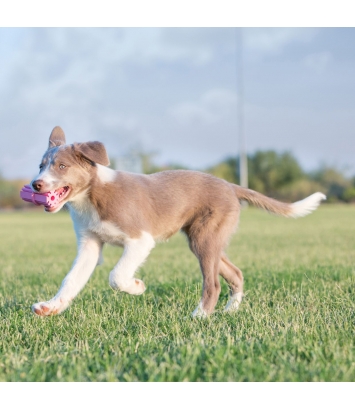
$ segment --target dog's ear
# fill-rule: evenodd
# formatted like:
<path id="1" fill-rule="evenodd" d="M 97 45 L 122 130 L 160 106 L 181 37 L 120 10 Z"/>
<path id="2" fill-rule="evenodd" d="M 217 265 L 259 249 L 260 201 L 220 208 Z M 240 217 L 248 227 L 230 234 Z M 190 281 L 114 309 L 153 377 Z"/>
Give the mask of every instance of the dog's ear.
<path id="1" fill-rule="evenodd" d="M 92 163 L 97 163 L 106 166 L 110 166 L 110 161 L 107 154 L 106 150 L 103 144 L 97 141 L 92 141 L 94 142 L 78 143 L 73 144 L 75 152 L 85 159 Z"/>
<path id="2" fill-rule="evenodd" d="M 66 143 L 66 140 L 64 132 L 59 126 L 56 126 L 52 131 L 49 138 L 49 144 L 48 149 L 58 146 L 67 144 Z"/>

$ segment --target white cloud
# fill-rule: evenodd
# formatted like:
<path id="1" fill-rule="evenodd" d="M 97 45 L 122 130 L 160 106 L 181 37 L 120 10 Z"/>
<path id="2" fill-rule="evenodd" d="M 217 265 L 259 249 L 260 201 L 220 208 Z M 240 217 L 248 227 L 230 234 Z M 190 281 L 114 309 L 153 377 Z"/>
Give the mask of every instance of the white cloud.
<path id="1" fill-rule="evenodd" d="M 174 161 L 198 167 L 237 153 L 237 96 L 233 91 L 236 85 L 236 28 L 120 29 L 25 29 L 20 31 L 12 42 L 0 32 L 0 40 L 6 40 L 1 49 L 2 65 L 0 77 L 0 138 L 3 143 L 0 170 L 8 177 L 32 175 L 47 144 L 47 139 L 53 126 L 62 125 L 69 142 L 99 139 L 107 146 L 110 156 L 119 155 L 140 140 L 148 150 L 158 151 L 165 162 Z M 310 140 L 317 140 L 310 130 L 301 128 L 312 123 L 312 116 L 306 114 L 311 106 L 320 107 L 319 121 L 312 127 L 319 133 L 324 130 L 329 140 L 332 136 L 329 130 L 332 118 L 330 109 L 323 115 L 323 106 L 352 106 L 354 85 L 352 68 L 354 56 L 349 52 L 352 36 L 350 31 L 336 31 L 341 47 L 335 44 L 334 35 L 325 29 L 269 28 L 245 28 L 245 100 L 272 110 L 254 110 L 253 117 L 246 112 L 246 130 L 251 149 L 261 146 L 261 141 L 271 147 L 284 147 L 283 142 L 293 131 L 294 147 L 307 146 Z M 274 106 L 296 107 L 303 106 L 305 92 L 312 97 L 300 115 L 288 125 L 285 121 L 289 112 L 272 112 Z M 333 62 L 337 83 L 329 76 L 323 76 L 314 89 L 312 71 L 325 70 Z M 353 123 L 350 114 L 343 122 L 344 141 L 352 138 Z M 333 155 L 334 149 L 321 151 L 318 156 Z M 309 54 L 299 65 L 302 53 Z M 344 66 L 341 52 L 349 62 Z M 351 151 L 344 145 L 344 155 Z M 266 64 L 259 61 L 267 55 Z M 283 64 L 285 56 L 289 64 Z M 279 127 L 281 119 L 285 125 Z M 319 86 L 325 92 L 319 93 Z"/>
<path id="2" fill-rule="evenodd" d="M 254 54 L 262 55 L 265 54 L 273 54 L 281 52 L 287 46 L 292 43 L 304 43 L 312 40 L 317 32 L 317 29 L 303 28 L 246 28 L 243 32 L 244 43 L 247 50 Z"/>
<path id="3" fill-rule="evenodd" d="M 167 63 L 182 62 L 189 65 L 195 64 L 199 65 L 207 63 L 212 59 L 214 49 L 208 44 L 197 44 L 187 41 L 182 43 L 171 41 L 170 37 L 166 35 L 164 29 L 136 29 L 134 30 L 127 30 L 120 46 L 122 54 L 122 59 L 141 64 L 150 64 L 154 62 L 163 62 Z"/>
<path id="4" fill-rule="evenodd" d="M 231 113 L 236 111 L 236 103 L 237 101 L 236 94 L 228 90 L 222 89 L 213 89 L 206 92 L 196 101 L 190 101 L 181 103 L 169 109 L 168 111 L 171 116 L 181 123 L 187 125 L 193 123 L 215 124 L 223 119 L 228 117 Z"/>

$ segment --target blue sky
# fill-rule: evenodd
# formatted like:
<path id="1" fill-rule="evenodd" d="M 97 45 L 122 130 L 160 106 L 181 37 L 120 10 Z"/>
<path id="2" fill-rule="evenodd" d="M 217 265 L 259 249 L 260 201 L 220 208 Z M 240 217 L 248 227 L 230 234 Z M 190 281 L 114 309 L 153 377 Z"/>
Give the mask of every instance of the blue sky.
<path id="1" fill-rule="evenodd" d="M 55 125 L 63 126 L 68 142 L 98 140 L 105 144 L 111 157 L 122 155 L 133 148 L 156 153 L 156 161 L 161 164 L 178 163 L 194 169 L 200 169 L 216 163 L 226 157 L 238 154 L 238 140 L 237 105 L 238 97 L 236 56 L 237 44 L 236 28 L 228 28 L 0 28 L 0 139 L 1 143 L 0 172 L 7 178 L 32 178 L 47 144 L 48 136 Z M 355 175 L 355 144 L 355 28 L 245 28 L 243 32 L 243 73 L 245 128 L 248 153 L 262 148 L 293 152 L 305 169 L 313 170 L 323 163 L 339 167 Z"/>

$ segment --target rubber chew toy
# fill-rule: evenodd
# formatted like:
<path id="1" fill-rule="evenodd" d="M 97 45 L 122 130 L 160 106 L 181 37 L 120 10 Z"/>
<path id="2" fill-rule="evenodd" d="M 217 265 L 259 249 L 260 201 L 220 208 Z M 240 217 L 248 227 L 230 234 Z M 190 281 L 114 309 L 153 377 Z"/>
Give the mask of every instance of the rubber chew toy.
<path id="1" fill-rule="evenodd" d="M 59 200 L 59 195 L 56 191 L 52 191 L 45 193 L 39 193 L 33 192 L 33 191 L 30 186 L 31 185 L 25 185 L 20 192 L 20 196 L 24 201 L 31 202 L 36 205 L 40 206 L 41 205 L 48 207 L 56 206 L 58 204 Z"/>

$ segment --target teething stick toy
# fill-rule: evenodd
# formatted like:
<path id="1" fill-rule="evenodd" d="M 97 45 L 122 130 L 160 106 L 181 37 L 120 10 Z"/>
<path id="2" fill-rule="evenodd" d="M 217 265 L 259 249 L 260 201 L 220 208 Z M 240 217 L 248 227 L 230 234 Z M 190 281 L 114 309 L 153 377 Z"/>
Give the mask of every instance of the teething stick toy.
<path id="1" fill-rule="evenodd" d="M 45 193 L 37 193 L 32 190 L 30 186 L 31 185 L 25 185 L 20 192 L 20 196 L 24 201 L 31 202 L 38 206 L 43 205 L 49 207 L 51 207 L 57 205 L 59 201 L 59 195 L 56 191 L 52 191 Z"/>

